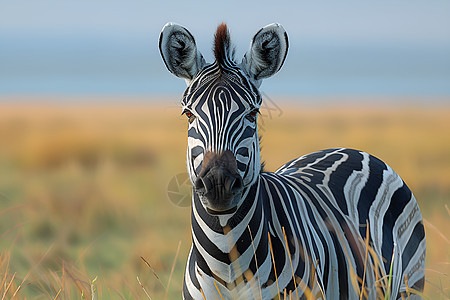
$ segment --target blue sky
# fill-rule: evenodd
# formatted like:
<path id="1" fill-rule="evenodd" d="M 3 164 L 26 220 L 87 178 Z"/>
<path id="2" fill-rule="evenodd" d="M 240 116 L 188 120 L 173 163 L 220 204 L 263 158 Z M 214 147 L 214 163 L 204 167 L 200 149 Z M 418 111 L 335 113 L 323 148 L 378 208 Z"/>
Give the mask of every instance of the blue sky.
<path id="1" fill-rule="evenodd" d="M 41 93 L 131 93 L 158 94 L 177 93 L 185 87 L 180 83 L 175 83 L 162 64 L 157 49 L 157 40 L 160 30 L 166 22 L 173 21 L 186 26 L 195 36 L 200 49 L 208 60 L 212 60 L 211 43 L 216 26 L 223 21 L 228 23 L 240 57 L 247 49 L 251 38 L 261 26 L 274 22 L 280 22 L 289 33 L 291 47 L 283 76 L 283 69 L 266 87 L 273 88 L 275 93 L 291 90 L 286 94 L 330 93 L 351 94 L 354 87 L 356 93 L 377 93 L 377 86 L 370 87 L 372 79 L 380 83 L 380 93 L 426 93 L 435 89 L 444 95 L 450 94 L 450 88 L 445 88 L 447 81 L 450 87 L 450 59 L 446 54 L 450 49 L 450 1 L 386 1 L 327 0 L 321 1 L 225 1 L 221 2 L 205 1 L 81 0 L 75 1 L 51 0 L 29 1 L 20 0 L 10 1 L 0 0 L 0 86 L 0 94 Z M 305 83 L 304 89 L 297 90 L 290 88 L 295 80 Z M 420 82 L 437 86 L 425 86 L 421 92 L 415 85 Z M 386 74 L 394 81 L 387 82 Z"/>
<path id="2" fill-rule="evenodd" d="M 188 1 L 174 0 L 170 1 L 116 0 L 53 0 L 27 1 L 21 0 L 9 1 L 1 0 L 0 5 L 0 33 L 7 34 L 57 35 L 62 34 L 123 35 L 139 35 L 158 32 L 164 23 L 170 20 L 184 24 L 200 35 L 212 33 L 216 25 L 222 21 L 228 22 L 238 33 L 250 33 L 266 23 L 279 22 L 289 29 L 290 35 L 295 36 L 322 39 L 331 38 L 375 40 L 399 40 L 413 42 L 424 41 L 450 44 L 450 1 L 437 0 L 433 1 L 404 0 L 396 1 L 379 0 L 371 1 L 346 0 L 340 1 L 325 0 L 319 1 L 268 1 L 262 0 L 257 2 L 232 0 L 223 2 L 224 6 L 215 1 Z"/>

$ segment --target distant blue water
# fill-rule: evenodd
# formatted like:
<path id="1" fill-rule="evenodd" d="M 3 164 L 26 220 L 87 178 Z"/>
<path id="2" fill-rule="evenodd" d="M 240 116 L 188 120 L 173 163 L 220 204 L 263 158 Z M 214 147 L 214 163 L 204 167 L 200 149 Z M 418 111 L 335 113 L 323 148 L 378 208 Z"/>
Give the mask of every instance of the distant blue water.
<path id="1" fill-rule="evenodd" d="M 68 95 L 181 95 L 185 87 L 184 81 L 173 76 L 165 68 L 160 58 L 156 43 L 150 40 L 128 39 L 119 40 L 86 38 L 70 39 L 61 37 L 56 40 L 31 40 L 0 36 L 0 96 L 13 95 L 47 95 L 51 94 Z M 264 81 L 261 90 L 270 95 L 295 96 L 329 96 L 356 95 L 440 97 L 450 96 L 450 47 L 417 47 L 405 45 L 354 45 L 334 43 L 306 43 L 300 44 L 293 44 L 283 68 L 277 75 Z M 204 53 L 208 59 L 212 56 L 208 53 Z"/>

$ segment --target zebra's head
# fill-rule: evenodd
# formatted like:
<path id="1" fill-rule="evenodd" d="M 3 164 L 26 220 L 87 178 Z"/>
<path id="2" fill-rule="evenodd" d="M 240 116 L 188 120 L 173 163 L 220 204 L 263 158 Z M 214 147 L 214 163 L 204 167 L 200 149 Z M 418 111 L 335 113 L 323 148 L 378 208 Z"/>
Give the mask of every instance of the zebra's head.
<path id="1" fill-rule="evenodd" d="M 215 62 L 207 63 L 197 49 L 194 37 L 186 28 L 169 22 L 162 30 L 159 41 L 160 51 L 164 62 L 169 71 L 175 75 L 186 80 L 188 86 L 183 95 L 182 102 L 183 113 L 188 119 L 188 146 L 187 157 L 188 171 L 196 193 L 209 214 L 226 214 L 234 212 L 241 202 L 243 193 L 255 182 L 261 170 L 259 139 L 257 131 L 257 119 L 262 97 L 258 90 L 262 80 L 278 72 L 286 57 L 288 46 L 288 37 L 282 26 L 278 24 L 271 24 L 259 30 L 253 38 L 249 50 L 239 64 L 234 61 L 234 49 L 231 45 L 229 33 L 226 24 L 219 25 L 215 36 L 214 47 Z"/>

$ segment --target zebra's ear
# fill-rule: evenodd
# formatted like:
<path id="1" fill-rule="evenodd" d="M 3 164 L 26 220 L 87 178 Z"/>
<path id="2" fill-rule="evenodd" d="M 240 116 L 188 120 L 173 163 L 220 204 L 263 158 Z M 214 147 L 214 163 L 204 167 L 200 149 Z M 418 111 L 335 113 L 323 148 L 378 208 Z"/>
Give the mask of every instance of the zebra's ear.
<path id="1" fill-rule="evenodd" d="M 197 49 L 194 37 L 192 35 L 186 28 L 174 23 L 167 23 L 162 30 L 159 39 L 159 49 L 163 60 L 166 66 L 171 73 L 178 77 L 186 79 L 188 82 L 193 79 L 195 75 L 199 72 L 205 63 L 202 55 Z"/>
<path id="2" fill-rule="evenodd" d="M 289 46 L 287 33 L 280 24 L 273 23 L 260 29 L 252 39 L 249 51 L 245 54 L 241 64 L 241 66 L 259 87 L 262 79 L 270 77 L 280 70 L 285 60 Z"/>

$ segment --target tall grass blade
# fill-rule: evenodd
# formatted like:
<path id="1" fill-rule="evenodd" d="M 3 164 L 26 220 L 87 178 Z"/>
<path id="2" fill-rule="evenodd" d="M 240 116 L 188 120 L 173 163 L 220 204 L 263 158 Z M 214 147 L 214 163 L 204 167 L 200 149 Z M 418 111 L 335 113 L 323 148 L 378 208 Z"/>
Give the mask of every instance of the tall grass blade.
<path id="1" fill-rule="evenodd" d="M 171 281 L 175 268 L 176 264 L 180 249 L 181 245 L 181 239 L 178 244 L 177 250 L 175 256 L 172 266 L 170 274 L 167 285 L 165 292 L 164 300 L 165 299 L 167 299 L 167 295 L 168 295 L 169 288 Z"/>
<path id="2" fill-rule="evenodd" d="M 359 299 L 362 300 L 364 295 L 365 289 L 364 290 L 366 276 L 367 268 L 367 264 L 369 249 L 369 233 L 370 235 L 369 228 L 369 224 L 367 220 L 366 221 L 366 229 L 365 248 L 365 253 L 363 277 L 362 282 L 360 295 Z"/>
<path id="3" fill-rule="evenodd" d="M 0 284 L 0 290 L 1 290 L 5 288 L 5 284 L 7 279 L 9 270 L 9 266 L 10 256 L 8 255 L 4 252 L 3 251 L 0 257 L 1 266 L 2 268 L 5 263 L 6 260 L 6 262 L 5 273 L 3 277 L 2 281 Z"/>
<path id="4" fill-rule="evenodd" d="M 60 289 L 57 294 L 54 298 L 53 300 L 56 300 L 59 296 L 62 290 L 63 289 Z"/>
<path id="5" fill-rule="evenodd" d="M 65 300 L 65 263 L 63 260 L 62 271 L 62 285 L 63 297 Z"/>
<path id="6" fill-rule="evenodd" d="M 221 300 L 224 300 L 217 285 L 215 279 L 213 282 L 216 289 L 219 295 Z"/>
<path id="7" fill-rule="evenodd" d="M 146 259 L 141 256 L 141 258 L 145 263 L 151 270 L 156 278 L 157 278 L 159 283 L 160 283 L 165 290 L 166 287 L 165 286 L 157 274 L 154 269 L 151 265 Z"/>
<path id="8" fill-rule="evenodd" d="M 95 281 L 96 282 L 98 278 L 97 276 L 91 281 L 90 285 L 91 291 L 91 300 L 95 300 L 96 296 L 96 292 L 97 292 L 95 285 Z"/>
<path id="9" fill-rule="evenodd" d="M 138 276 L 136 276 L 138 282 L 141 287 L 148 298 L 151 300 L 151 297 L 150 296 L 143 285 L 142 284 Z"/>
<path id="10" fill-rule="evenodd" d="M 202 289 L 200 287 L 200 291 L 202 295 L 203 299 L 204 300 L 206 300 L 206 298 Z"/>
<path id="11" fill-rule="evenodd" d="M 311 288 L 313 288 L 315 281 L 320 288 L 320 285 L 316 275 L 317 274 L 316 270 L 319 263 L 319 259 L 317 259 L 315 264 L 313 266 L 312 273 L 311 271 L 310 284 Z M 312 289 L 308 288 L 307 292 L 305 292 L 306 295 L 308 300 L 314 300 L 315 298 L 315 296 Z M 322 292 L 322 289 L 321 290 Z M 323 292 L 322 293 L 323 295 Z"/>
<path id="12" fill-rule="evenodd" d="M 106 281 L 105 276 L 103 270 L 101 266 L 99 266 L 102 276 L 103 280 L 103 282 L 105 282 L 106 287 L 109 293 L 111 299 L 113 298 L 112 295 L 111 290 L 108 283 Z"/>
<path id="13" fill-rule="evenodd" d="M 294 284 L 296 293 L 297 294 L 297 298 L 299 298 L 295 276 L 294 270 L 293 267 L 292 260 L 289 247 L 288 244 L 287 237 L 285 231 L 285 227 L 283 226 L 282 228 L 285 242 L 287 251 L 288 252 L 288 256 L 290 261 L 291 268 L 293 279 Z"/>
<path id="14" fill-rule="evenodd" d="M 270 249 L 273 265 L 275 276 L 277 288 L 278 297 L 280 300 L 280 292 L 279 287 L 277 274 L 275 262 L 273 250 L 272 245 L 271 239 L 270 232 L 268 232 L 268 237 Z"/>
<path id="15" fill-rule="evenodd" d="M 250 236 L 253 249 L 255 261 L 256 268 L 257 270 L 258 288 L 260 295 L 260 299 L 262 300 L 262 295 L 261 284 L 260 280 L 259 269 L 257 259 L 256 251 L 252 234 L 251 230 L 249 225 L 247 225 L 247 227 L 249 231 Z"/>
<path id="16" fill-rule="evenodd" d="M 5 290 L 3 295 L 2 300 L 7 299 L 5 298 L 9 290 L 10 289 L 13 282 L 15 278 L 16 274 L 15 272 L 11 279 Z"/>
<path id="17" fill-rule="evenodd" d="M 340 242 L 341 246 L 343 250 L 349 266 L 350 276 L 351 283 L 353 288 L 357 295 L 359 295 L 360 291 L 358 283 L 358 277 L 352 264 L 351 256 L 348 252 L 346 245 L 347 244 L 345 238 L 344 238 L 339 230 L 333 230 L 333 231 L 337 236 Z"/>
<path id="18" fill-rule="evenodd" d="M 391 299 L 391 290 L 393 271 L 393 263 L 395 255 L 395 252 L 396 244 L 394 243 L 393 251 L 392 256 L 389 273 L 388 282 L 387 290 L 385 294 L 385 300 L 387 300 Z"/>

